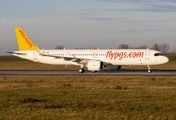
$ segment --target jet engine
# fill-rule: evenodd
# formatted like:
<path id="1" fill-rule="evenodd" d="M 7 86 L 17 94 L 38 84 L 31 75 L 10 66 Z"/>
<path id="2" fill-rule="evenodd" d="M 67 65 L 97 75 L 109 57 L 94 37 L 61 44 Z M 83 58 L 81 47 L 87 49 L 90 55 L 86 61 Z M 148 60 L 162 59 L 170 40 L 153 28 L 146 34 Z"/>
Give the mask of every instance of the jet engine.
<path id="1" fill-rule="evenodd" d="M 88 70 L 93 72 L 100 71 L 102 68 L 103 70 L 103 62 L 96 60 L 89 60 L 86 66 Z"/>

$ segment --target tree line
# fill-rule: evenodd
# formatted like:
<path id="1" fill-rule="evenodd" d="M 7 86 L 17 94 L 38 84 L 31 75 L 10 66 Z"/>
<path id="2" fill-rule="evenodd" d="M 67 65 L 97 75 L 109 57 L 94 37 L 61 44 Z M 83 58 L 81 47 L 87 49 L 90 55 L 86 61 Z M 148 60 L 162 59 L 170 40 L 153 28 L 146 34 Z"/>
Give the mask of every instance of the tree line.
<path id="1" fill-rule="evenodd" d="M 147 48 L 159 51 L 165 54 L 169 53 L 170 48 L 169 44 L 165 43 L 160 44 L 156 43 L 155 44 L 154 43 L 152 47 L 151 47 L 144 45 L 137 47 L 133 47 L 128 44 L 122 44 L 118 45 L 117 49 L 147 49 Z M 62 45 L 58 45 L 54 48 L 57 49 L 64 49 L 66 48 Z M 94 48 L 89 48 L 91 47 L 86 48 L 78 47 L 74 49 L 100 49 L 98 47 Z M 176 47 L 172 52 L 172 53 L 176 54 Z"/>

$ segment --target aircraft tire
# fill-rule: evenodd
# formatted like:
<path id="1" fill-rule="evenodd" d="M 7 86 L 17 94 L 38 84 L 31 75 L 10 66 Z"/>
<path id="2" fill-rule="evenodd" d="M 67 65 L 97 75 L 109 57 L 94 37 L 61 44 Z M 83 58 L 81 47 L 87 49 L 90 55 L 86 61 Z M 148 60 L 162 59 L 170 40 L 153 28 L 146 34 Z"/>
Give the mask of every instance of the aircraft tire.
<path id="1" fill-rule="evenodd" d="M 121 70 L 122 66 L 118 66 L 117 69 L 117 70 Z"/>
<path id="2" fill-rule="evenodd" d="M 85 72 L 84 68 L 79 68 L 78 71 L 80 73 L 84 73 Z"/>

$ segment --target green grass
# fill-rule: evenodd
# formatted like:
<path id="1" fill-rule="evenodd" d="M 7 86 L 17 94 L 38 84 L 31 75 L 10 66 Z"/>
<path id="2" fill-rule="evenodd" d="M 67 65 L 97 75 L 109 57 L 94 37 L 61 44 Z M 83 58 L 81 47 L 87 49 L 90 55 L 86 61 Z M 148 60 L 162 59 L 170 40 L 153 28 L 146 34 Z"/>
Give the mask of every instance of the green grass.
<path id="1" fill-rule="evenodd" d="M 176 108 L 176 78 L 173 76 L 128 76 L 30 76 L 24 75 L 8 76 L 0 76 L 0 119 L 10 119 L 17 120 L 21 119 L 25 120 L 30 119 L 54 119 L 65 120 L 69 119 L 76 120 L 80 119 L 81 120 L 85 119 L 88 120 L 116 120 L 122 119 L 129 120 L 127 119 L 150 120 L 160 119 L 163 120 L 176 120 L 176 113 L 175 115 Z"/>
<path id="2" fill-rule="evenodd" d="M 0 56 L 0 61 L 27 61 L 27 60 L 19 58 L 20 57 L 12 56 Z"/>
<path id="3" fill-rule="evenodd" d="M 169 60 L 172 61 L 176 61 L 176 54 L 174 55 L 168 55 Z"/>

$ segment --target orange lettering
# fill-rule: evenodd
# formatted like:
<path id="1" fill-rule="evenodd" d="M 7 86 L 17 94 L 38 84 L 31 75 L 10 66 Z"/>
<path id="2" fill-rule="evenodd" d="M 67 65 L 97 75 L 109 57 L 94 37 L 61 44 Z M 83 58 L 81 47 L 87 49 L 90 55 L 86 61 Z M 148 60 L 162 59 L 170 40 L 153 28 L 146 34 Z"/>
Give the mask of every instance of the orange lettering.
<path id="1" fill-rule="evenodd" d="M 119 55 L 119 60 L 122 60 L 123 56 L 124 53 L 122 51 Z"/>
<path id="2" fill-rule="evenodd" d="M 143 58 L 144 54 L 144 52 L 130 52 L 129 54 L 126 52 L 118 52 L 108 51 L 106 55 L 106 58 L 110 58 L 110 60 L 117 60 L 115 59 L 122 60 L 124 58 Z"/>
<path id="3" fill-rule="evenodd" d="M 27 37 L 24 32 L 20 29 L 19 30 L 19 31 L 21 35 L 24 39 L 25 41 L 29 46 L 31 48 L 33 45 Z"/>

